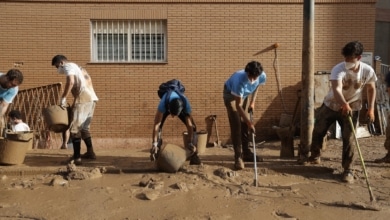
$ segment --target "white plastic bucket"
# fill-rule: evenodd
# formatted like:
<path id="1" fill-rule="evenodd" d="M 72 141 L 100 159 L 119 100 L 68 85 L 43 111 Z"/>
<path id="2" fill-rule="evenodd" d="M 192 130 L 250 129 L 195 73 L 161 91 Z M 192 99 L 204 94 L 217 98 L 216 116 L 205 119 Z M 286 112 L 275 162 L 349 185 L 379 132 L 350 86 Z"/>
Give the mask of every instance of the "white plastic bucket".
<path id="1" fill-rule="evenodd" d="M 194 146 L 195 144 L 197 148 L 197 152 L 199 156 L 200 155 L 204 153 L 206 149 L 207 141 L 207 135 L 208 135 L 207 131 L 202 130 L 200 131 L 195 133 L 194 136 Z M 183 143 L 185 148 L 189 141 L 188 132 L 186 131 L 184 132 L 183 133 Z"/>

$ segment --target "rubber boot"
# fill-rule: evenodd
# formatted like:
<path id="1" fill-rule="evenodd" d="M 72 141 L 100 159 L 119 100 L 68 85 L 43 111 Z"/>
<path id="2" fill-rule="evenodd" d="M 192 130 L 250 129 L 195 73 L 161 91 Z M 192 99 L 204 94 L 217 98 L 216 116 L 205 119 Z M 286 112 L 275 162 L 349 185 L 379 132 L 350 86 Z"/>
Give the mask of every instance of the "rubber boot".
<path id="1" fill-rule="evenodd" d="M 76 159 L 80 158 L 81 143 L 81 139 L 80 138 L 76 138 L 72 140 L 74 155 L 73 153 L 73 158 Z"/>
<path id="2" fill-rule="evenodd" d="M 74 161 L 72 162 L 77 165 L 81 165 L 80 148 L 81 150 L 81 139 L 79 138 L 77 138 L 72 140 L 73 145 L 73 149 L 74 153 L 72 158 L 68 162 Z"/>
<path id="3" fill-rule="evenodd" d="M 87 152 L 82 155 L 81 157 L 84 159 L 88 159 L 95 160 L 96 158 L 96 156 L 94 152 L 92 142 L 91 137 L 89 137 L 84 139 L 84 143 L 85 143 L 87 148 Z"/>

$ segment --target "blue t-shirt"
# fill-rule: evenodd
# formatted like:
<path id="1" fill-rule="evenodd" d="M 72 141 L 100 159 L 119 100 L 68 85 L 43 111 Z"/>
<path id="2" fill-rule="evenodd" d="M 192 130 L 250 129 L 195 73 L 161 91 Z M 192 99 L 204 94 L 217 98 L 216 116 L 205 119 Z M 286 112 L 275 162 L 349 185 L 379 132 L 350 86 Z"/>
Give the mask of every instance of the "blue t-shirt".
<path id="1" fill-rule="evenodd" d="M 8 103 L 12 103 L 13 100 L 18 93 L 18 86 L 7 89 L 5 89 L 0 86 L 0 100 L 3 100 Z M 4 75 L 2 74 L 0 73 L 0 75 Z"/>
<path id="2" fill-rule="evenodd" d="M 261 85 L 265 84 L 266 80 L 266 76 L 265 72 L 262 72 L 262 73 L 255 81 L 251 83 L 249 79 L 245 70 L 240 70 L 236 72 L 225 82 L 225 84 L 227 89 L 232 95 L 243 98 L 244 99 L 249 95 L 253 93 L 258 86 Z"/>
<path id="3" fill-rule="evenodd" d="M 162 97 L 159 103 L 158 107 L 158 111 L 162 113 L 168 112 L 167 111 L 166 106 L 166 95 L 169 93 L 165 93 Z M 183 111 L 186 113 L 190 114 L 192 111 L 191 106 L 187 98 L 185 96 L 184 98 L 186 99 L 184 103 L 185 105 Z M 170 101 L 176 98 L 180 98 L 180 97 L 176 92 L 172 91 L 168 101 Z"/>

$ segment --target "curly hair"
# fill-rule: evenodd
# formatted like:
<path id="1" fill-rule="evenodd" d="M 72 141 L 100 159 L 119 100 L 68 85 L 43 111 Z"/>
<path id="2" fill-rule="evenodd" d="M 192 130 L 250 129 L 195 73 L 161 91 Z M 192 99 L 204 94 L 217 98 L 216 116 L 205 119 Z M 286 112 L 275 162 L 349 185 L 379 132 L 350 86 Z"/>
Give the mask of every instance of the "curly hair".
<path id="1" fill-rule="evenodd" d="M 252 61 L 248 63 L 245 68 L 245 72 L 248 73 L 249 76 L 254 76 L 256 77 L 263 73 L 263 69 L 262 65 L 258 62 L 256 61 Z"/>
<path id="2" fill-rule="evenodd" d="M 7 72 L 6 76 L 9 81 L 11 81 L 15 80 L 19 82 L 19 84 L 22 84 L 23 80 L 23 76 L 22 72 L 18 69 L 11 69 Z"/>
<path id="3" fill-rule="evenodd" d="M 348 43 L 343 47 L 342 51 L 342 55 L 345 57 L 356 57 L 362 55 L 364 49 L 362 43 L 361 43 L 358 41 L 353 41 Z"/>

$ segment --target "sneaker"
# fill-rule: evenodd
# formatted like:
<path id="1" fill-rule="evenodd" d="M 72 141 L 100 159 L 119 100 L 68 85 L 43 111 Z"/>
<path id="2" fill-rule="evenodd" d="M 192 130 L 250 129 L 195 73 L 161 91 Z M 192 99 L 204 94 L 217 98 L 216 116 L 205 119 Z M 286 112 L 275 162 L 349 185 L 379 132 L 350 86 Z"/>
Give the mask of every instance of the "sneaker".
<path id="1" fill-rule="evenodd" d="M 354 176 L 352 170 L 345 170 L 342 176 L 342 180 L 343 182 L 352 183 L 354 182 Z"/>
<path id="2" fill-rule="evenodd" d="M 82 153 L 81 158 L 85 159 L 96 160 L 96 156 L 94 152 L 87 152 L 83 154 Z"/>
<path id="3" fill-rule="evenodd" d="M 309 156 L 311 157 L 306 157 L 298 159 L 298 164 L 301 165 L 317 164 L 320 164 L 321 162 L 321 160 L 319 156 L 315 157 L 313 156 Z"/>
<path id="4" fill-rule="evenodd" d="M 238 158 L 235 160 L 235 164 L 234 166 L 236 170 L 241 170 L 245 168 L 245 166 L 242 158 Z"/>
<path id="5" fill-rule="evenodd" d="M 197 154 L 193 154 L 195 155 L 191 156 L 190 161 L 190 165 L 201 165 L 202 163 L 200 159 Z"/>
<path id="6" fill-rule="evenodd" d="M 390 163 L 390 153 L 388 153 L 385 157 L 378 159 L 377 159 L 373 162 L 378 163 Z"/>
<path id="7" fill-rule="evenodd" d="M 248 152 L 244 152 L 243 155 L 243 161 L 246 162 L 254 162 L 254 154 L 250 151 Z M 256 162 L 263 162 L 263 158 L 260 157 L 256 155 Z"/>

